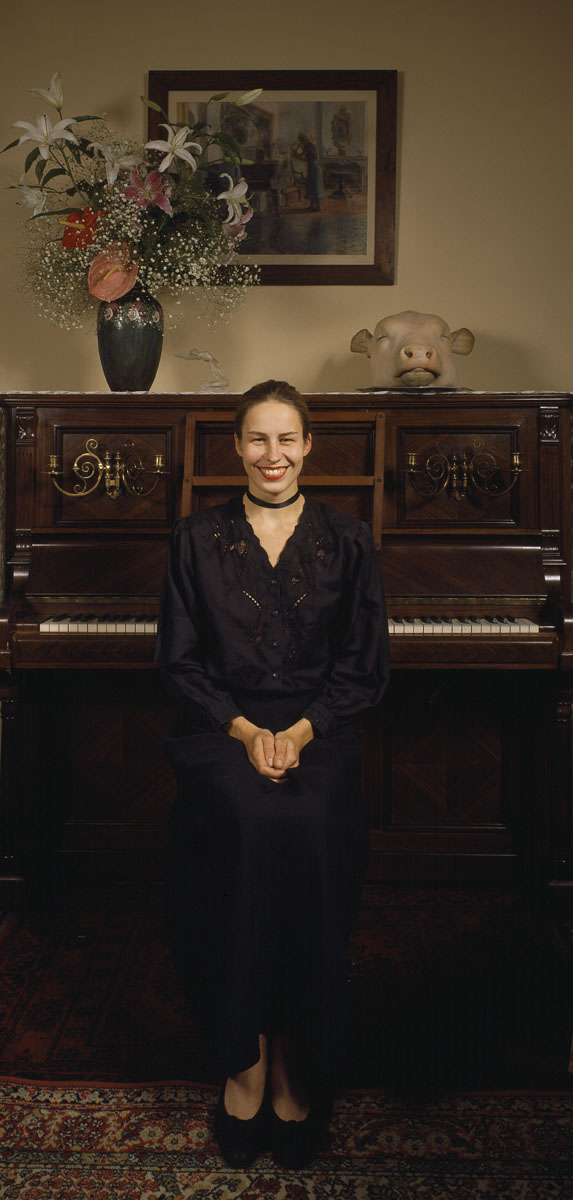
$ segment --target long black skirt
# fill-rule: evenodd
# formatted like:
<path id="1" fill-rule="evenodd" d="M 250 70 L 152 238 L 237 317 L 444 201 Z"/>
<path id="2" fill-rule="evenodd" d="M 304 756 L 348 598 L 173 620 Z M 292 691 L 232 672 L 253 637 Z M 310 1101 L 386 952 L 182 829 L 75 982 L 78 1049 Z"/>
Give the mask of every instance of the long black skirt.
<path id="1" fill-rule="evenodd" d="M 346 726 L 335 735 L 311 741 L 302 751 L 299 767 L 288 771 L 286 782 L 276 783 L 258 774 L 249 762 L 243 744 L 222 732 L 204 730 L 169 740 L 165 749 L 178 777 L 178 797 L 170 818 L 171 843 L 168 876 L 168 910 L 173 946 L 193 1012 L 211 1041 L 222 1079 L 252 1066 L 259 1057 L 258 1033 L 291 1035 L 300 1047 L 310 1078 L 333 1083 L 343 1047 L 345 1018 L 345 951 L 360 896 L 367 851 L 367 829 L 360 791 L 360 745 L 354 728 Z"/>

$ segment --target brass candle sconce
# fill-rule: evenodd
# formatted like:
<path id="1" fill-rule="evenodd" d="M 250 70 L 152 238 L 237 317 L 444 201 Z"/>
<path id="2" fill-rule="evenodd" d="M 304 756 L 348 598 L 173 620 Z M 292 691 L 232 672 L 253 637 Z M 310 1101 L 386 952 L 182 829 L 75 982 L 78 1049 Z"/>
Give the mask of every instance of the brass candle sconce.
<path id="1" fill-rule="evenodd" d="M 514 451 L 511 457 L 511 479 L 504 487 L 496 478 L 501 470 L 495 456 L 487 450 L 485 441 L 477 439 L 473 443 L 473 451 L 454 451 L 448 455 L 441 442 L 437 442 L 434 450 L 419 464 L 417 452 L 408 452 L 406 471 L 415 490 L 426 499 L 430 499 L 445 489 L 454 500 L 461 501 L 472 487 L 481 493 L 490 496 L 502 496 L 514 488 L 523 470 L 520 452 Z"/>
<path id="2" fill-rule="evenodd" d="M 57 479 L 64 474 L 56 454 L 50 454 L 47 471 L 55 487 L 64 495 L 72 497 L 82 497 L 90 495 L 102 484 L 105 494 L 112 500 L 117 500 L 123 491 L 137 498 L 150 496 L 156 489 L 160 478 L 169 474 L 164 465 L 164 455 L 155 453 L 154 467 L 145 466 L 140 457 L 133 453 L 134 443 L 130 441 L 125 443 L 126 456 L 117 450 L 113 453 L 106 450 L 101 458 L 98 452 L 98 441 L 94 438 L 88 438 L 84 450 L 76 458 L 72 466 L 72 473 L 78 478 L 71 491 L 63 486 Z M 152 476 L 152 481 L 147 487 L 143 481 L 142 476 Z"/>

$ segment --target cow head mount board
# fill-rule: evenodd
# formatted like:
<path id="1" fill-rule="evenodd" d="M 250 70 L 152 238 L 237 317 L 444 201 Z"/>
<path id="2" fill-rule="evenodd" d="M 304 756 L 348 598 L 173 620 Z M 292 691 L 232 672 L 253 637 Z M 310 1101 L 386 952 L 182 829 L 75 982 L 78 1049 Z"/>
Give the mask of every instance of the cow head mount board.
<path id="1" fill-rule="evenodd" d="M 353 336 L 350 347 L 353 352 L 368 354 L 371 365 L 372 381 L 375 388 L 420 387 L 456 387 L 456 376 L 453 354 L 468 355 L 474 347 L 474 336 L 468 328 L 461 328 L 452 332 L 446 322 L 439 316 L 407 310 L 400 313 L 384 317 L 376 324 L 373 335 L 368 329 L 362 329 Z"/>

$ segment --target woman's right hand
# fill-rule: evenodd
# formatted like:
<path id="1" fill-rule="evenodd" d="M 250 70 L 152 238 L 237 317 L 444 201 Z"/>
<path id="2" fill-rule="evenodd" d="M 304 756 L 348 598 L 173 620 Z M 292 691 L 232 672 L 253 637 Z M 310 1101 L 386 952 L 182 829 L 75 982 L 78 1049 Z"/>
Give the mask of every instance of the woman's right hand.
<path id="1" fill-rule="evenodd" d="M 257 772 L 277 782 L 285 778 L 285 767 L 277 768 L 272 765 L 275 757 L 275 736 L 270 730 L 256 726 L 245 718 L 241 716 L 232 719 L 225 728 L 227 733 L 243 743 L 249 760 Z"/>

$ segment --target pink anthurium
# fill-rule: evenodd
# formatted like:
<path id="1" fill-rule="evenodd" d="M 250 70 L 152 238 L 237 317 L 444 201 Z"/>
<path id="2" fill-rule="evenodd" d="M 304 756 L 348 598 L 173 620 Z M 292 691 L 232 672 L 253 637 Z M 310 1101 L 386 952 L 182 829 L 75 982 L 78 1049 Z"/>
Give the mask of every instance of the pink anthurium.
<path id="1" fill-rule="evenodd" d="M 124 243 L 112 243 L 108 248 L 97 255 L 92 262 L 88 274 L 88 291 L 99 299 L 108 301 L 116 299 L 126 294 L 134 285 L 138 272 L 138 264 L 131 262 L 129 247 Z"/>

